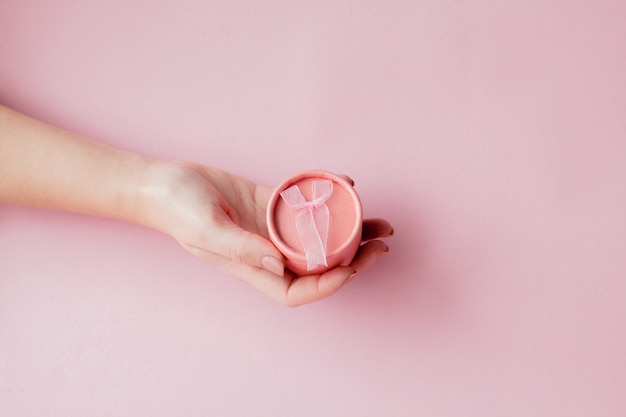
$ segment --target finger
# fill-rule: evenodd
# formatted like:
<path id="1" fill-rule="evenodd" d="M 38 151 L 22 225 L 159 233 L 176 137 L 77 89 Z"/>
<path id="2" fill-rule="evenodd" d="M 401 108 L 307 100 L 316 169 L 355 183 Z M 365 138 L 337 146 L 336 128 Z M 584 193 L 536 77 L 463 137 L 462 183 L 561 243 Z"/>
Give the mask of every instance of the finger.
<path id="1" fill-rule="evenodd" d="M 362 241 L 367 241 L 383 237 L 394 236 L 394 230 L 390 223 L 383 219 L 367 219 L 363 221 Z"/>
<path id="2" fill-rule="evenodd" d="M 351 266 L 353 267 L 360 273 L 366 270 L 382 256 L 389 252 L 389 247 L 383 242 L 379 240 L 373 240 L 366 243 L 360 247 L 354 260 L 352 261 Z"/>
<path id="3" fill-rule="evenodd" d="M 292 281 L 285 294 L 285 305 L 292 307 L 300 306 L 306 304 L 321 300 L 337 292 L 357 271 L 353 266 L 342 266 L 330 270 L 321 275 L 302 276 Z"/>
<path id="4" fill-rule="evenodd" d="M 335 293 L 356 276 L 367 269 L 382 256 L 389 252 L 389 248 L 383 241 L 375 240 L 362 245 L 351 265 L 338 267 L 330 270 L 321 275 L 304 276 L 290 280 L 287 272 L 281 281 L 277 280 L 275 276 L 267 280 L 259 276 L 260 280 L 249 281 L 258 289 L 281 303 L 291 307 L 299 306 L 321 300 Z M 282 288 L 287 285 L 286 291 Z"/>
<path id="5" fill-rule="evenodd" d="M 189 246 L 184 247 L 193 255 L 219 268 L 229 275 L 247 283 L 266 295 L 283 304 L 287 304 L 286 299 L 286 293 L 293 279 L 293 275 L 290 271 L 286 271 L 281 277 L 262 268 L 242 263 L 236 262 L 229 258 L 201 248 Z"/>
<path id="6" fill-rule="evenodd" d="M 284 276 L 278 276 L 263 269 L 250 265 L 235 262 L 231 259 L 197 247 L 186 247 L 192 254 L 218 267 L 228 274 L 248 283 L 261 292 L 278 302 L 286 306 L 295 307 L 321 300 L 333 294 L 341 288 L 358 271 L 352 266 L 337 267 L 321 275 L 304 276 L 295 278 L 290 271 L 285 271 Z"/>
<path id="7" fill-rule="evenodd" d="M 250 232 L 242 228 L 235 223 L 225 213 L 217 219 L 214 230 L 210 230 L 206 240 L 207 248 L 217 254 L 234 261 L 240 263 L 263 268 L 281 277 L 284 273 L 284 267 L 283 258 L 281 254 L 270 241 L 256 234 Z"/>
<path id="8" fill-rule="evenodd" d="M 284 276 L 278 276 L 264 269 L 250 265 L 235 262 L 231 259 L 197 247 L 186 247 L 192 254 L 212 264 L 217 266 L 228 274 L 248 283 L 258 290 L 281 304 L 292 307 L 299 306 L 321 300 L 335 293 L 359 273 L 367 269 L 389 249 L 382 241 L 371 241 L 361 247 L 352 265 L 335 268 L 321 275 L 302 276 L 296 279 L 290 271 L 285 271 Z"/>
<path id="9" fill-rule="evenodd" d="M 335 293 L 360 273 L 366 270 L 382 256 L 389 252 L 389 247 L 383 242 L 379 240 L 373 240 L 362 245 L 351 265 L 338 267 L 330 270 L 321 275 L 313 275 L 294 278 L 290 271 L 285 271 L 284 277 L 277 277 L 262 270 L 255 270 L 251 267 L 245 265 L 245 271 L 239 267 L 235 270 L 231 268 L 224 268 L 229 274 L 241 277 L 260 291 L 286 306 L 295 307 L 321 300 Z"/>

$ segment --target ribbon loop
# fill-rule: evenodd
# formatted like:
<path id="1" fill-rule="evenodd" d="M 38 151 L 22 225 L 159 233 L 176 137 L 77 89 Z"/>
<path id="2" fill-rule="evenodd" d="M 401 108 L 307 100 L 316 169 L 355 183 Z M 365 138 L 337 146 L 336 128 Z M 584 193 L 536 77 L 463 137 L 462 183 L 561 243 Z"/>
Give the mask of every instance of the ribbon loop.
<path id="1" fill-rule="evenodd" d="M 298 186 L 294 185 L 284 191 L 280 194 L 286 204 L 291 208 L 296 210 L 300 210 L 295 219 L 297 232 L 304 250 L 307 261 L 307 270 L 311 270 L 320 265 L 328 266 L 326 256 L 328 235 L 329 231 L 329 209 L 325 203 L 331 195 L 333 190 L 333 186 L 332 181 L 328 180 L 312 181 L 312 201 L 307 201 L 301 192 Z"/>

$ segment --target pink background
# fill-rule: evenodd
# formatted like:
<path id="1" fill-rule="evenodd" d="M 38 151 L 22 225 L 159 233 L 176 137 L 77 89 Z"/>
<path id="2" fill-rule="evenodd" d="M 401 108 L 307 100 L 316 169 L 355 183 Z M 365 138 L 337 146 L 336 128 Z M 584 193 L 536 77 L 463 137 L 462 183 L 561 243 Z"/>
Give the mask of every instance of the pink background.
<path id="1" fill-rule="evenodd" d="M 626 416 L 626 2 L 620 1 L 347 1 L 1 0 L 0 5 L 0 102 L 34 116 L 118 146 L 162 157 L 187 159 L 221 167 L 261 183 L 274 184 L 302 169 L 319 168 L 350 174 L 356 180 L 366 217 L 387 217 L 396 228 L 389 255 L 330 299 L 298 309 L 284 308 L 191 256 L 167 236 L 129 224 L 63 213 L 0 206 L 0 416 Z"/>

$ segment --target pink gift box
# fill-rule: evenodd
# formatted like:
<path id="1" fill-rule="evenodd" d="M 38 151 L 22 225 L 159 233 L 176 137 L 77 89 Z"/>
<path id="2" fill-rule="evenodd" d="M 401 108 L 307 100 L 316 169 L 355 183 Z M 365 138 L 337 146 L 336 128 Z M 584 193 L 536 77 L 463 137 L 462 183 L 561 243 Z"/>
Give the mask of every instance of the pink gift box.
<path id="1" fill-rule="evenodd" d="M 340 176 L 326 171 L 310 170 L 301 173 L 287 179 L 276 188 L 269 201 L 267 213 L 268 232 L 271 240 L 285 257 L 287 268 L 299 275 L 308 275 L 319 274 L 339 265 L 348 265 L 354 257 L 360 245 L 363 219 L 361 202 L 352 185 Z"/>

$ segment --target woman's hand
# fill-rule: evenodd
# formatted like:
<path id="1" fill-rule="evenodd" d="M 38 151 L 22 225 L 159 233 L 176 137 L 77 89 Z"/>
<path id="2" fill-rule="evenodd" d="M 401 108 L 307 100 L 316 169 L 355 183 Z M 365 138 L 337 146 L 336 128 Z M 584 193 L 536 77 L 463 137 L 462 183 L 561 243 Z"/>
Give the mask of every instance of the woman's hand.
<path id="1" fill-rule="evenodd" d="M 389 249 L 377 238 L 392 235 L 392 227 L 385 220 L 366 220 L 363 226 L 363 244 L 351 265 L 338 267 L 320 275 L 298 277 L 284 269 L 283 256 L 268 239 L 265 214 L 271 190 L 214 168 L 182 162 L 164 162 L 136 153 L 122 150 L 43 123 L 0 105 L 0 204 L 12 204 L 62 210 L 134 222 L 160 230 L 174 237 L 192 254 L 251 284 L 269 296 L 286 305 L 295 306 L 318 300 L 331 295 L 360 271 L 364 270 Z"/>
<path id="2" fill-rule="evenodd" d="M 393 229 L 387 221 L 378 219 L 366 220 L 363 225 L 363 243 L 351 265 L 337 267 L 321 275 L 297 276 L 284 268 L 283 256 L 267 238 L 266 209 L 272 190 L 217 169 L 183 162 L 154 161 L 147 169 L 140 184 L 139 199 L 141 207 L 142 223 L 171 235 L 192 254 L 217 266 L 229 274 L 249 283 L 278 302 L 290 306 L 297 306 L 322 299 L 334 293 L 358 273 L 363 271 L 389 250 L 386 244 L 377 238 L 393 235 Z"/>

